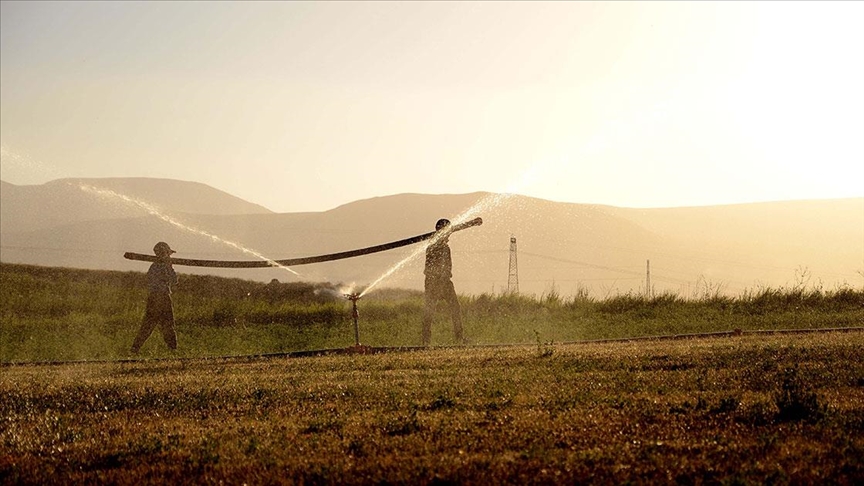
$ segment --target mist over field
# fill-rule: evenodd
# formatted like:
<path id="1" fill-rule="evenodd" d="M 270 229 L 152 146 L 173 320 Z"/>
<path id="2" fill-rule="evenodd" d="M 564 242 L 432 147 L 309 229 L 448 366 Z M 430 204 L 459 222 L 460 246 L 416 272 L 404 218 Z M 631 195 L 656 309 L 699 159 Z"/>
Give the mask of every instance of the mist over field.
<path id="1" fill-rule="evenodd" d="M 589 293 L 598 297 L 644 291 L 648 279 L 653 293 L 671 292 L 686 297 L 717 291 L 731 295 L 763 287 L 810 285 L 831 288 L 864 284 L 864 198 L 761 203 L 703 207 L 643 209 L 557 202 L 511 194 L 476 193 L 452 195 L 400 194 L 357 201 L 322 212 L 276 213 L 203 184 L 163 179 L 117 178 L 60 180 L 41 185 L 19 186 L 3 182 L 0 191 L 0 261 L 89 269 L 146 270 L 144 263 L 123 260 L 124 252 L 151 253 L 154 242 L 167 240 L 182 258 L 228 260 L 283 259 L 339 252 L 381 244 L 429 232 L 438 218 L 456 218 L 467 210 L 483 219 L 483 225 L 457 234 L 451 240 L 454 258 L 454 282 L 459 293 L 471 295 L 507 292 L 511 253 L 510 238 L 515 236 L 519 290 L 528 295 Z M 261 281 L 278 280 L 342 283 L 361 287 L 372 282 L 416 250 L 416 246 L 356 258 L 292 268 L 300 275 L 278 269 L 225 270 L 176 267 L 180 273 L 210 274 Z M 381 283 L 382 287 L 422 289 L 422 258 L 413 258 Z M 226 241 L 254 250 L 252 254 L 237 250 Z"/>

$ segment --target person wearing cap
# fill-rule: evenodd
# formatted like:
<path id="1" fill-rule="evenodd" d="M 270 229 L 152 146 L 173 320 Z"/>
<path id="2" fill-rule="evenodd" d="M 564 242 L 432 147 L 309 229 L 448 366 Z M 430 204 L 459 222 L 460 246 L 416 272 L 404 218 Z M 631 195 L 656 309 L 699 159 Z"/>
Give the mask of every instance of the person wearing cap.
<path id="1" fill-rule="evenodd" d="M 147 274 L 149 291 L 144 318 L 131 348 L 132 354 L 137 354 L 144 343 L 158 325 L 166 344 L 172 351 L 177 349 L 177 343 L 174 325 L 173 303 L 171 298 L 172 288 L 177 282 L 177 276 L 173 268 L 170 257 L 174 252 L 166 242 L 159 242 L 154 247 L 154 252 L 158 260 L 151 264 Z"/>
<path id="2" fill-rule="evenodd" d="M 425 347 L 431 343 L 431 326 L 438 303 L 444 304 L 453 324 L 454 337 L 457 343 L 464 344 L 460 307 L 452 280 L 452 264 L 451 253 L 449 245 L 450 221 L 446 219 L 441 219 L 436 222 L 436 230 L 440 233 L 435 236 L 427 248 L 424 272 L 425 278 L 425 303 L 423 317 L 422 342 Z"/>

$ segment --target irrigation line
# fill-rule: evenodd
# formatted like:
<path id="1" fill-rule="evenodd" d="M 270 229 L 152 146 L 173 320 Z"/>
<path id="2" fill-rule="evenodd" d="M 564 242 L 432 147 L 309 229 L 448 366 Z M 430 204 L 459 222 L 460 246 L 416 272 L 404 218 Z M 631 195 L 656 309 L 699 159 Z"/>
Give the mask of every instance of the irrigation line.
<path id="1" fill-rule="evenodd" d="M 193 357 L 172 357 L 139 359 L 131 358 L 115 360 L 79 360 L 36 362 L 1 362 L 0 368 L 9 367 L 40 366 L 59 366 L 89 364 L 148 364 L 153 363 L 226 361 L 241 362 L 251 362 L 270 359 L 287 358 L 297 358 L 363 354 L 368 355 L 374 354 L 454 349 L 491 349 L 529 347 L 536 347 L 537 343 L 502 343 L 500 344 L 481 344 L 434 346 L 353 346 L 345 348 L 330 348 L 311 350 L 241 355 Z M 656 341 L 667 341 L 748 336 L 842 333 L 855 332 L 864 332 L 864 327 L 853 327 L 759 330 L 741 330 L 665 335 L 556 342 L 545 343 L 544 345 L 578 345 Z"/>
<path id="2" fill-rule="evenodd" d="M 433 231 L 424 234 L 389 243 L 353 250 L 330 254 L 279 260 L 242 261 L 208 260 L 188 259 L 171 257 L 170 261 L 174 265 L 216 268 L 263 268 L 277 266 L 289 267 L 345 259 L 385 251 L 413 244 L 431 239 L 442 232 Z M 481 225 L 483 220 L 478 217 L 466 222 L 455 224 L 443 231 L 450 233 Z M 126 252 L 123 257 L 130 260 L 153 262 L 158 260 L 157 256 L 130 252 Z"/>

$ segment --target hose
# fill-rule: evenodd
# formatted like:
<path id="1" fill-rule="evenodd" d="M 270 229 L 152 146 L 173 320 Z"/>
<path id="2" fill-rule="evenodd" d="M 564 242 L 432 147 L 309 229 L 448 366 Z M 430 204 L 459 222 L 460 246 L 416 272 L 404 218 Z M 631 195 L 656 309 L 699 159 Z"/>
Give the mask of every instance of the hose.
<path id="1" fill-rule="evenodd" d="M 365 248 L 323 255 L 269 261 L 267 260 L 245 261 L 208 260 L 177 258 L 171 257 L 169 262 L 173 265 L 218 268 L 265 268 L 279 265 L 287 267 L 345 259 L 384 251 L 409 245 L 430 239 L 439 232 L 435 231 L 401 240 Z M 444 231 L 453 232 L 458 231 L 483 224 L 480 217 L 452 226 Z M 124 258 L 137 261 L 155 262 L 159 259 L 154 255 L 126 252 Z"/>

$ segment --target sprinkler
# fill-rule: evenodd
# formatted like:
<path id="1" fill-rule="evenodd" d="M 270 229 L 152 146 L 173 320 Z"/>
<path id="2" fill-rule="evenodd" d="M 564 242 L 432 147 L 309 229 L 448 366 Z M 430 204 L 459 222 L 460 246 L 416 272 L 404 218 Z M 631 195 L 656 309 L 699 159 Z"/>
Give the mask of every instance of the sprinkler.
<path id="1" fill-rule="evenodd" d="M 354 346 L 348 348 L 348 352 L 353 353 L 359 353 L 364 354 L 370 352 L 371 348 L 360 344 L 359 331 L 359 312 L 357 306 L 357 302 L 362 296 L 358 293 L 349 293 L 344 295 L 348 300 L 352 302 L 352 316 L 354 328 L 355 342 Z"/>
<path id="2" fill-rule="evenodd" d="M 360 295 L 357 293 L 351 293 L 347 294 L 344 294 L 347 299 L 352 302 L 352 315 L 354 328 L 355 338 L 355 346 L 360 346 L 359 337 L 359 326 L 358 322 L 359 316 L 359 312 L 357 308 L 357 302 L 360 298 Z"/>

